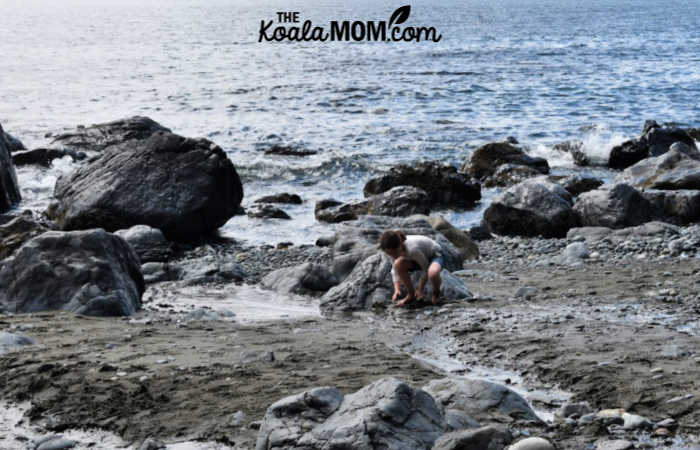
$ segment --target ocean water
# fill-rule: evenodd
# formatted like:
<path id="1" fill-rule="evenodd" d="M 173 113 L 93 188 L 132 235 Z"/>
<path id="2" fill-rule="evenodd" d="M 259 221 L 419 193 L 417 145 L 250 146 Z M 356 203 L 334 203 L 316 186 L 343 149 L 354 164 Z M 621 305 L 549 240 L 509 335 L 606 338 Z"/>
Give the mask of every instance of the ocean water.
<path id="1" fill-rule="evenodd" d="M 300 18 L 327 27 L 330 20 L 386 20 L 403 2 L 374 1 L 130 0 L 0 0 L 0 124 L 31 147 L 47 144 L 46 134 L 136 114 L 149 116 L 182 135 L 207 137 L 226 149 L 244 182 L 245 204 L 263 195 L 280 192 L 299 193 L 306 203 L 283 208 L 295 219 L 288 221 L 233 218 L 223 229 L 224 234 L 253 243 L 312 242 L 333 227 L 316 223 L 312 212 L 316 200 L 331 197 L 341 200 L 361 198 L 364 182 L 395 164 L 435 159 L 459 166 L 479 144 L 512 136 L 562 171 L 571 170 L 572 161 L 551 151 L 552 144 L 569 139 L 584 139 L 587 153 L 604 158 L 612 145 L 639 133 L 645 118 L 689 127 L 700 125 L 700 1 L 594 0 L 584 2 L 568 0 L 411 1 L 411 14 L 405 25 L 435 27 L 442 36 L 441 42 L 348 42 L 258 43 L 259 21 L 274 19 L 277 11 L 299 11 Z M 18 171 L 26 207 L 41 210 L 48 204 L 57 174 L 73 169 L 71 161 L 59 161 L 50 169 L 23 168 Z M 472 212 L 443 211 L 456 225 L 464 227 L 477 223 L 496 190 L 484 190 L 484 201 Z M 262 149 L 278 143 L 319 152 L 304 158 L 263 155 Z"/>

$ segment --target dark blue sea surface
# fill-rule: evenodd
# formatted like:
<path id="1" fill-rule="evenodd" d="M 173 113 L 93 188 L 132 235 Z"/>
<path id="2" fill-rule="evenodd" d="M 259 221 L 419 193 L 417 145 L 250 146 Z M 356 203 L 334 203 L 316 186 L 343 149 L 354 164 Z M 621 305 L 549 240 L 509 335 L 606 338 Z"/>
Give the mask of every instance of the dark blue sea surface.
<path id="1" fill-rule="evenodd" d="M 573 162 L 550 149 L 552 144 L 569 139 L 583 139 L 588 154 L 604 158 L 612 145 L 639 133 L 645 118 L 692 127 L 700 125 L 700 1 L 570 1 L 566 0 L 412 1 L 407 26 L 434 26 L 442 35 L 441 42 L 348 42 L 258 43 L 259 21 L 275 19 L 277 11 L 298 11 L 301 19 L 326 28 L 331 20 L 387 20 L 403 2 L 289 1 L 100 0 L 20 1 L 4 0 L 0 17 L 0 124 L 31 147 L 47 144 L 46 133 L 138 114 L 147 115 L 185 136 L 206 136 L 225 148 L 244 179 L 247 203 L 260 196 L 283 191 L 298 193 L 306 203 L 287 208 L 293 222 L 233 219 L 224 228 L 225 234 L 255 242 L 311 242 L 326 229 L 313 220 L 313 202 L 330 196 L 343 201 L 361 197 L 363 184 L 372 176 L 398 163 L 436 159 L 459 166 L 479 144 L 513 135 L 534 154 L 547 157 L 558 170 L 569 170 Z M 43 209 L 48 203 L 56 175 L 73 167 L 69 161 L 60 161 L 51 169 L 20 168 L 19 174 L 26 207 Z M 264 155 L 263 150 L 273 144 L 295 145 L 319 153 L 305 158 Z M 456 225 L 464 227 L 479 221 L 480 214 L 496 191 L 485 191 L 485 200 L 474 212 L 445 212 Z"/>

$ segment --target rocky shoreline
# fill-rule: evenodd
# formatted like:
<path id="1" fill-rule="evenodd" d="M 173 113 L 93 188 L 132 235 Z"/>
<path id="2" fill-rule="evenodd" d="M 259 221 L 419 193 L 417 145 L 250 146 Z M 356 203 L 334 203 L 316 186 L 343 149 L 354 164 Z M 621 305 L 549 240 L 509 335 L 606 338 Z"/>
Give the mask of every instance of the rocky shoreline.
<path id="1" fill-rule="evenodd" d="M 546 159 L 532 157 L 514 140 L 482 146 L 460 170 L 431 162 L 393 168 L 386 176 L 367 182 L 365 199 L 344 203 L 329 199 L 316 205 L 317 220 L 337 224 L 313 245 L 248 246 L 210 233 L 239 210 L 244 189 L 227 155 L 209 140 L 182 138 L 147 118 L 130 118 L 57 136 L 48 147 L 89 153 L 76 171 L 57 181 L 56 201 L 44 215 L 12 212 L 0 224 L 0 397 L 17 405 L 31 402 L 25 416 L 45 437 L 81 427 L 108 431 L 123 439 L 122 448 L 175 448 L 176 442 L 201 441 L 218 448 L 255 449 L 291 448 L 560 449 L 700 448 L 699 327 L 700 323 L 700 154 L 688 132 L 646 122 L 642 136 L 610 151 L 620 175 L 610 184 L 584 174 L 564 177 L 551 175 Z M 392 307 L 389 260 L 376 252 L 376 237 L 387 227 L 430 236 L 443 246 L 443 306 Z M 430 212 L 433 207 L 469 208 L 479 201 L 481 184 L 504 187 L 486 211 L 482 226 L 462 231 Z M 15 432 L 0 443 L 11 448 L 91 448 L 98 442 L 55 438 L 43 442 Z M 17 186 L 11 162 L 22 144 L 2 137 L 3 186 Z M 298 199 L 288 194 L 266 199 L 248 216 L 281 218 L 275 207 Z M 6 189 L 5 207 L 18 204 L 18 196 Z M 268 307 L 269 315 L 244 312 L 251 309 Z M 47 165 L 47 151 L 34 163 Z"/>

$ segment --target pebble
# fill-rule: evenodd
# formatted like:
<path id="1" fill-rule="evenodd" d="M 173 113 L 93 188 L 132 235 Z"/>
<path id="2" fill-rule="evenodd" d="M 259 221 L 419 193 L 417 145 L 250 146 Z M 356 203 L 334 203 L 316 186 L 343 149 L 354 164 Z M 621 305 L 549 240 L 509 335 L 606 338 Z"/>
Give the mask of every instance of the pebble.
<path id="1" fill-rule="evenodd" d="M 675 420 L 671 418 L 667 418 L 657 423 L 657 427 L 664 428 L 672 428 L 676 426 L 677 424 Z"/>
<path id="2" fill-rule="evenodd" d="M 666 428 L 658 428 L 654 431 L 653 436 L 667 437 L 671 436 L 672 433 Z"/>
<path id="3" fill-rule="evenodd" d="M 616 409 L 607 409 L 601 410 L 595 415 L 599 418 L 608 418 L 623 417 L 621 416 L 627 412 L 623 409 L 620 408 Z"/>
<path id="4" fill-rule="evenodd" d="M 686 395 L 675 397 L 671 399 L 666 401 L 667 404 L 672 403 L 678 402 L 690 399 L 694 397 L 694 395 L 692 394 L 686 394 Z"/>
<path id="5" fill-rule="evenodd" d="M 554 450 L 554 446 L 547 440 L 542 438 L 536 437 L 531 437 L 522 440 L 509 447 L 508 446 L 508 450 Z"/>
<path id="6" fill-rule="evenodd" d="M 35 450 L 58 450 L 69 449 L 73 448 L 77 445 L 74 441 L 67 439 L 60 435 L 52 435 L 54 436 L 49 436 L 40 440 L 35 443 Z"/>
<path id="7" fill-rule="evenodd" d="M 598 443 L 595 450 L 626 450 L 634 448 L 633 443 L 629 441 L 625 440 L 611 440 Z"/>
<path id="8" fill-rule="evenodd" d="M 628 430 L 647 429 L 651 429 L 654 425 L 650 420 L 642 416 L 637 415 L 633 414 L 625 413 L 621 415 L 624 421 L 623 429 Z"/>

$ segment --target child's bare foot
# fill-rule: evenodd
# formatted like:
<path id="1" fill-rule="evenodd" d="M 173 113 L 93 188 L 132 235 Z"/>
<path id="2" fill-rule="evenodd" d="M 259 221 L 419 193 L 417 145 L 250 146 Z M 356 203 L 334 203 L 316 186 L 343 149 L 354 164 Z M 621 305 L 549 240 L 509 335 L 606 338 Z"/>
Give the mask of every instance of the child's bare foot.
<path id="1" fill-rule="evenodd" d="M 404 306 L 414 301 L 416 297 L 412 296 L 407 296 L 402 299 L 399 300 L 396 305 L 399 306 Z"/>

